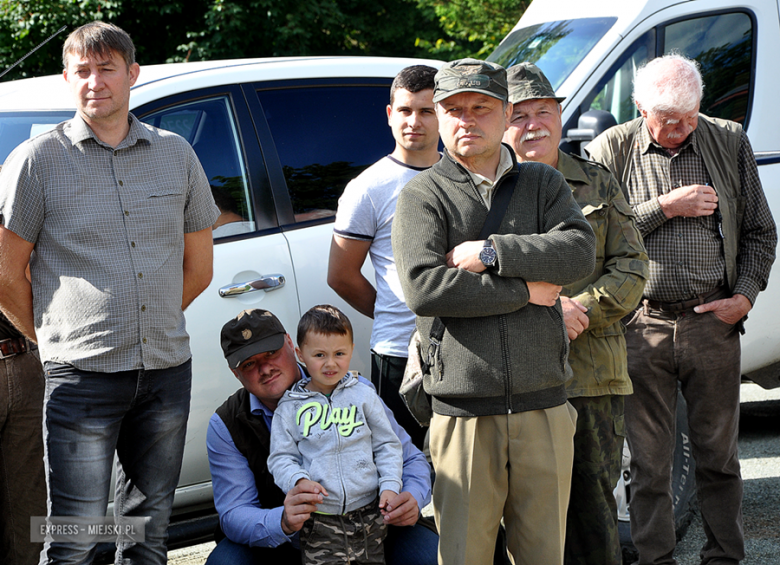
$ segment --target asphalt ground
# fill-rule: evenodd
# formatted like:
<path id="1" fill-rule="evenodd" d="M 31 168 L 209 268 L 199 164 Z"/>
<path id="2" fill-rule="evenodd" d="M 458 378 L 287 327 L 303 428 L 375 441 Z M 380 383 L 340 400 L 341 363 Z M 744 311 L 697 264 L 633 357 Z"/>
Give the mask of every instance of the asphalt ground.
<path id="1" fill-rule="evenodd" d="M 742 385 L 739 449 L 744 486 L 743 507 L 743 516 L 746 556 L 741 565 L 780 565 L 780 389 L 766 391 L 753 384 Z M 701 517 L 697 514 L 682 541 L 678 544 L 675 556 L 679 565 L 700 565 L 699 552 L 705 541 L 705 536 L 702 528 Z"/>
<path id="2" fill-rule="evenodd" d="M 744 484 L 744 499 L 743 508 L 746 556 L 741 565 L 780 565 L 780 388 L 768 391 L 754 384 L 743 384 L 741 392 L 742 402 L 739 446 Z M 683 540 L 678 544 L 675 556 L 679 565 L 700 565 L 699 551 L 705 540 L 700 516 L 696 514 Z M 208 543 L 168 552 L 169 565 L 203 565 L 215 544 Z"/>

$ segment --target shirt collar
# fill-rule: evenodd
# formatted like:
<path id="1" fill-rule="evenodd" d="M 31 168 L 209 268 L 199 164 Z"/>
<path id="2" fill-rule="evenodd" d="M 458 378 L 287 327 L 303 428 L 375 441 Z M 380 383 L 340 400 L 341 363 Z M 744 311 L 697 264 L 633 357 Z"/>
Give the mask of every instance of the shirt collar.
<path id="1" fill-rule="evenodd" d="M 562 173 L 567 183 L 576 182 L 591 185 L 591 180 L 574 158 L 566 154 L 559 149 L 558 152 L 558 157 L 557 170 Z"/>
<path id="2" fill-rule="evenodd" d="M 668 155 L 668 151 L 655 141 L 653 139 L 646 124 L 646 121 L 643 120 L 644 127 L 641 126 L 637 140 L 638 147 L 642 154 L 646 154 L 650 149 L 652 147 L 662 151 Z M 678 154 L 690 147 L 698 155 L 699 151 L 696 133 L 697 130 L 694 130 L 680 147 L 676 154 Z"/>
<path id="3" fill-rule="evenodd" d="M 495 180 L 491 181 L 486 177 L 480 174 L 472 172 L 464 167 L 467 172 L 473 181 L 484 201 L 489 207 L 492 199 L 492 194 L 496 183 L 509 171 L 513 168 L 514 164 L 510 151 L 507 146 L 502 143 L 500 151 L 500 160 L 496 172 Z"/>
<path id="4" fill-rule="evenodd" d="M 69 130 L 66 134 L 74 146 L 89 139 L 93 139 L 97 143 L 112 150 L 126 148 L 134 145 L 140 141 L 151 144 L 152 140 L 151 134 L 132 113 L 128 113 L 128 120 L 130 127 L 127 135 L 123 141 L 115 148 L 109 146 L 97 138 L 92 130 L 83 119 L 81 115 L 77 113 L 71 121 Z"/>

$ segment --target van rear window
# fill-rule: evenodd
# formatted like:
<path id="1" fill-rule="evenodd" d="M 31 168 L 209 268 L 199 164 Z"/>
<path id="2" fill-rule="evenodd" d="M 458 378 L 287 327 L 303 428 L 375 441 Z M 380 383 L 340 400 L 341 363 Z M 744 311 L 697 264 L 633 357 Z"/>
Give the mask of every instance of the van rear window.
<path id="1" fill-rule="evenodd" d="M 554 89 L 558 89 L 574 69 L 614 24 L 618 19 L 610 16 L 601 18 L 587 18 L 549 22 L 518 29 L 511 33 L 488 58 L 489 61 L 497 63 L 507 68 L 522 62 L 531 62 L 540 67 L 550 81 Z"/>

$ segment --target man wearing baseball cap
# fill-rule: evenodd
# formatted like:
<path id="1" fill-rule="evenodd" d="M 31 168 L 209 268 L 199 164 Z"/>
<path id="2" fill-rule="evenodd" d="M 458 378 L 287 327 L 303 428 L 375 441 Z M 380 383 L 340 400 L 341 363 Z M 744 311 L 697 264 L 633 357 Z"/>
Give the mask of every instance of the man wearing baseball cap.
<path id="1" fill-rule="evenodd" d="M 635 308 L 640 301 L 648 273 L 648 259 L 631 209 L 613 175 L 603 166 L 558 149 L 562 132 L 560 99 L 540 69 L 532 63 L 522 63 L 508 69 L 509 100 L 513 107 L 509 127 L 503 139 L 513 147 L 519 162 L 536 161 L 555 167 L 565 178 L 596 236 L 596 268 L 589 277 L 563 287 L 560 299 L 570 342 L 569 361 L 574 376 L 567 384 L 568 399 L 578 412 L 577 429 L 574 438 L 574 458 L 571 496 L 567 518 L 565 556 L 565 565 L 622 565 L 622 558 L 617 526 L 617 510 L 613 490 L 619 479 L 625 431 L 624 418 L 624 397 L 633 391 L 627 370 L 626 345 L 620 320 Z"/>
<path id="2" fill-rule="evenodd" d="M 242 384 L 241 388 L 219 407 L 209 422 L 207 445 L 215 502 L 224 537 L 206 561 L 208 565 L 287 565 L 301 561 L 297 534 L 323 497 L 321 493 L 309 492 L 297 486 L 285 495 L 275 484 L 266 464 L 269 453 L 272 419 L 279 400 L 288 389 L 304 375 L 305 368 L 296 362 L 292 339 L 276 316 L 263 309 L 244 310 L 222 327 L 221 345 L 230 369 Z M 385 542 L 388 565 L 432 565 L 435 561 L 436 534 L 418 522 L 420 508 L 430 501 L 430 468 L 423 454 L 412 444 L 408 434 L 398 425 L 391 412 L 385 407 L 391 425 L 402 443 L 404 457 L 403 490 L 390 504 L 392 510 L 386 520 L 389 525 L 410 527 L 390 528 Z"/>
<path id="3" fill-rule="evenodd" d="M 432 399 L 433 416 L 430 428 L 430 450 L 437 476 L 434 489 L 434 512 L 440 534 L 439 564 L 464 565 L 491 563 L 499 524 L 504 517 L 508 548 L 517 563 L 554 565 L 563 563 L 565 519 L 569 496 L 576 412 L 566 401 L 568 343 L 558 294 L 562 286 L 588 276 L 594 265 L 594 235 L 560 173 L 545 165 L 530 162 L 519 167 L 510 148 L 501 143 L 512 110 L 508 102 L 506 70 L 496 64 L 465 58 L 445 65 L 436 75 L 434 93 L 440 136 L 447 151 L 439 162 L 410 181 L 400 193 L 393 228 L 393 246 L 406 303 L 417 316 L 417 326 L 425 349 L 435 356 L 423 386 Z M 508 188 L 509 200 L 496 208 L 501 223 L 485 238 L 479 237 L 495 199 L 502 200 Z M 444 324 L 443 336 L 427 345 L 436 318 Z"/>

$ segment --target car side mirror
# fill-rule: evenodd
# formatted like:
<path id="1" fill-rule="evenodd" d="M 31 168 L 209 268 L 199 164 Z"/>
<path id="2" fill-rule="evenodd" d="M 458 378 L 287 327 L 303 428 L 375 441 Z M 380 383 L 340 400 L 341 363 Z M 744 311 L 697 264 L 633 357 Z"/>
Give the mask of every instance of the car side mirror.
<path id="1" fill-rule="evenodd" d="M 615 117 L 609 112 L 602 110 L 589 110 L 581 115 L 578 120 L 578 127 L 575 129 L 571 129 L 566 132 L 566 141 L 573 143 L 579 143 L 581 157 L 587 158 L 584 148 L 585 145 L 603 132 L 617 124 Z"/>

